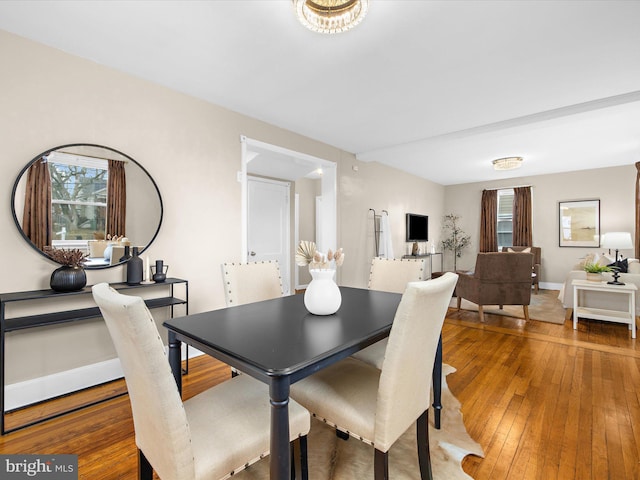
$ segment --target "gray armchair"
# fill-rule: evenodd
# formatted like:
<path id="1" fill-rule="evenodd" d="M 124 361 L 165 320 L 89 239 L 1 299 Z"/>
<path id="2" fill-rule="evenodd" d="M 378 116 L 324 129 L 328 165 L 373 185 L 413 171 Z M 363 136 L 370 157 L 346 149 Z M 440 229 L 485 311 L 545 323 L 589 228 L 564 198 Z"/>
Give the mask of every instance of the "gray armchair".
<path id="1" fill-rule="evenodd" d="M 460 309 L 462 297 L 478 305 L 480 321 L 484 321 L 483 312 L 483 305 L 497 305 L 501 308 L 505 305 L 522 305 L 525 319 L 529 321 L 528 307 L 531 297 L 531 271 L 533 259 L 531 253 L 490 252 L 478 254 L 474 271 L 470 272 L 458 272 L 459 276 L 456 288 L 457 308 Z"/>
<path id="2" fill-rule="evenodd" d="M 503 252 L 523 252 L 527 250 L 533 255 L 532 275 L 531 282 L 535 290 L 536 295 L 539 290 L 539 284 L 541 264 L 541 248 L 539 247 L 511 246 L 501 248 Z"/>

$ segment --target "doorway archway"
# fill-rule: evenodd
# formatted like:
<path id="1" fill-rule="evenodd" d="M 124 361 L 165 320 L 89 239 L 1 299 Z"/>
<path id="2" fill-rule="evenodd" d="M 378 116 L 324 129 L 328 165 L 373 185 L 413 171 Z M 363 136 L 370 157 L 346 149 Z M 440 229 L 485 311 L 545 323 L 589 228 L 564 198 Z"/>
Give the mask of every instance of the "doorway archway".
<path id="1" fill-rule="evenodd" d="M 241 154 L 242 158 L 240 175 L 242 200 L 242 228 L 241 257 L 243 262 L 250 261 L 248 241 L 248 192 L 247 175 L 254 175 L 294 182 L 304 178 L 315 178 L 320 180 L 320 192 L 316 204 L 316 236 L 315 241 L 320 251 L 337 248 L 337 163 L 242 136 L 241 141 Z M 299 241 L 297 209 L 292 208 L 292 240 L 288 257 L 292 266 L 287 270 L 293 274 L 289 280 L 290 285 L 298 286 L 298 270 L 293 262 L 295 250 Z"/>

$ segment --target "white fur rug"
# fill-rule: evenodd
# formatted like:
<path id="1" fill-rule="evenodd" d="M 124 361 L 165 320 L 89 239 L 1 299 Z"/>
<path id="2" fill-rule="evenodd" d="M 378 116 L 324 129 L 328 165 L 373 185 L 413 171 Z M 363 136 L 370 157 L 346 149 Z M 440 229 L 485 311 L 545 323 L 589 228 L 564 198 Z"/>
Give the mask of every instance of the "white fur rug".
<path id="1" fill-rule="evenodd" d="M 318 420 L 312 418 L 311 429 L 308 439 L 309 473 L 310 480 L 362 480 L 374 478 L 373 462 L 374 458 L 373 448 L 353 438 L 346 441 L 337 438 L 334 430 Z M 433 425 L 433 409 L 429 410 L 430 430 L 430 450 L 434 480 L 460 480 L 473 478 L 462 471 L 461 462 L 468 453 L 484 457 L 482 447 L 470 437 L 465 428 L 460 410 L 460 404 L 449 390 L 446 381 L 446 375 L 456 371 L 453 367 L 443 364 L 443 377 L 441 430 L 436 430 Z M 420 480 L 416 443 L 415 423 L 394 445 L 389 452 L 390 478 L 401 480 Z M 239 479 L 246 480 L 269 479 L 268 457 L 233 477 Z"/>

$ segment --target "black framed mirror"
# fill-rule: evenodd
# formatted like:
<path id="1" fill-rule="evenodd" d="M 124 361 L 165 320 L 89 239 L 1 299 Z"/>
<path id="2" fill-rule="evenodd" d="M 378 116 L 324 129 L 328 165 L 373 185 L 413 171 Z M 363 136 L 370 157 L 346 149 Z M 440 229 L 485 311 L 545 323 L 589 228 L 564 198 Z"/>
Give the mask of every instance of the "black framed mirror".
<path id="1" fill-rule="evenodd" d="M 47 245 L 59 248 L 73 249 L 78 248 L 89 255 L 84 267 L 90 269 L 109 268 L 123 263 L 122 256 L 125 246 L 137 246 L 141 254 L 153 243 L 161 227 L 163 215 L 163 202 L 157 185 L 146 169 L 131 157 L 112 148 L 100 145 L 78 143 L 54 147 L 35 156 L 19 173 L 13 187 L 11 201 L 12 214 L 17 228 L 29 245 L 45 257 L 51 259 L 42 249 Z"/>

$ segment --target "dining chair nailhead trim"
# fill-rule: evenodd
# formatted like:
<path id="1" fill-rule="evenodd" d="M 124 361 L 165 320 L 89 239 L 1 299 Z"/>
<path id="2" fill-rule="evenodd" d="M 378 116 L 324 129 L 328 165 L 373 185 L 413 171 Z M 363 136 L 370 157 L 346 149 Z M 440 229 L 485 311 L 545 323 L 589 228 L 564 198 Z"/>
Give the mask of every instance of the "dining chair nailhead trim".
<path id="1" fill-rule="evenodd" d="M 330 421 L 325 418 L 321 417 L 314 413 L 310 413 L 313 417 L 332 427 L 358 439 L 364 443 L 369 445 L 375 448 L 374 442 L 367 439 L 361 436 L 353 434 L 353 433 L 341 427 Z"/>

